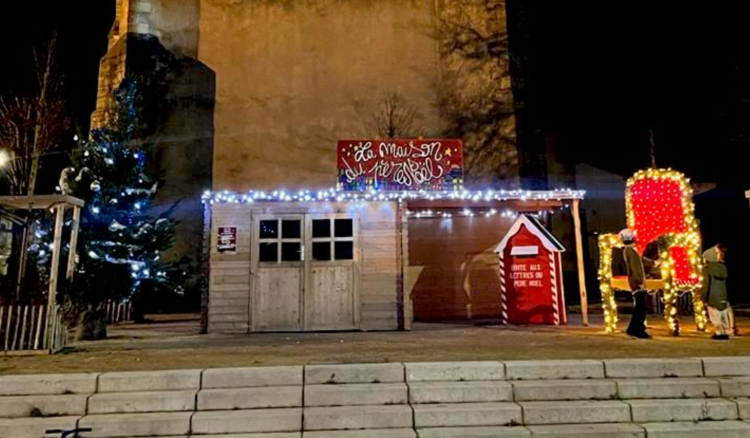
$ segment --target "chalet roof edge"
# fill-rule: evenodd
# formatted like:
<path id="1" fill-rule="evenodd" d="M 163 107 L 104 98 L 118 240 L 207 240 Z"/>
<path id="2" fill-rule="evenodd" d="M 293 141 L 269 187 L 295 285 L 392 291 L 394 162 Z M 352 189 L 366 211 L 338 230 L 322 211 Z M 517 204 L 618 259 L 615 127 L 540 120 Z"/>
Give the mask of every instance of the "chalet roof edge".
<path id="1" fill-rule="evenodd" d="M 309 190 L 291 191 L 284 190 L 268 191 L 249 191 L 242 193 L 227 191 L 205 191 L 202 197 L 203 202 L 214 203 L 233 203 L 276 202 L 347 202 L 370 201 L 445 200 L 506 201 L 516 200 L 525 201 L 548 201 L 583 200 L 586 192 L 582 190 L 564 189 L 546 190 L 542 191 L 536 190 L 455 190 L 435 191 L 427 190 L 409 191 L 393 190 L 347 191 L 336 189 L 314 191 Z"/>

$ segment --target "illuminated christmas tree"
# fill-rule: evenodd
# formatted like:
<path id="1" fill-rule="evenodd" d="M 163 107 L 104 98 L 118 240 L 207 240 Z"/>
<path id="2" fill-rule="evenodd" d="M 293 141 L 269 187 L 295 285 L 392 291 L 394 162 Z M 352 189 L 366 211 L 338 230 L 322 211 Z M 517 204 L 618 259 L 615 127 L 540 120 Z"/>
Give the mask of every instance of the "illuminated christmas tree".
<path id="1" fill-rule="evenodd" d="M 83 317 L 84 337 L 102 338 L 104 323 L 104 303 L 109 300 L 117 301 L 135 297 L 146 297 L 162 288 L 178 293 L 182 292 L 183 273 L 177 264 L 163 260 L 163 253 L 173 245 L 175 234 L 175 221 L 169 217 L 175 206 L 157 217 L 148 214 L 159 185 L 158 175 L 148 166 L 149 146 L 139 141 L 138 128 L 139 124 L 137 107 L 138 95 L 136 82 L 127 79 L 115 92 L 108 124 L 104 127 L 93 131 L 88 141 L 82 142 L 73 157 L 74 167 L 65 170 L 60 182 L 62 192 L 83 199 L 86 203 L 81 219 L 77 265 L 74 281 L 63 288 L 65 303 L 72 313 Z"/>

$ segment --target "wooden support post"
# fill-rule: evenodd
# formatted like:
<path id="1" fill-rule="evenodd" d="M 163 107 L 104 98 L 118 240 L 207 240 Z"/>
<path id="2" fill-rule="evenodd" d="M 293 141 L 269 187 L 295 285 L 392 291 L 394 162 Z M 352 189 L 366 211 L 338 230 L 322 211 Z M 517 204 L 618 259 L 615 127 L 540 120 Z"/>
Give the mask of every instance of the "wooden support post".
<path id="1" fill-rule="evenodd" d="M 403 332 L 406 328 L 405 324 L 404 291 L 404 271 L 403 248 L 403 242 L 402 238 L 403 230 L 403 221 L 402 217 L 405 207 L 399 202 L 396 207 L 396 227 L 397 231 L 396 236 L 396 257 L 398 273 L 397 282 L 397 329 Z"/>
<path id="2" fill-rule="evenodd" d="M 59 267 L 61 255 L 63 223 L 64 221 L 65 207 L 59 204 L 56 208 L 57 212 L 54 231 L 54 235 L 52 261 L 50 269 L 50 281 L 48 297 L 48 305 L 53 307 L 56 303 L 56 295 L 59 276 Z"/>
<path id="3" fill-rule="evenodd" d="M 53 341 L 54 332 L 52 332 L 56 314 L 54 308 L 56 305 L 56 298 L 59 275 L 59 268 L 61 256 L 63 226 L 65 211 L 65 206 L 59 203 L 56 207 L 57 214 L 55 223 L 52 260 L 50 270 L 50 281 L 48 295 L 48 301 L 49 313 L 53 315 L 48 321 L 48 325 L 47 329 L 51 332 L 48 335 L 48 341 Z"/>
<path id="4" fill-rule="evenodd" d="M 573 214 L 575 233 L 577 260 L 578 275 L 582 317 L 583 326 L 588 326 L 589 324 L 585 270 L 583 251 L 583 244 L 580 213 L 580 199 L 573 199 Z"/>
<path id="5" fill-rule="evenodd" d="M 66 278 L 70 279 L 74 276 L 76 261 L 76 252 L 79 230 L 81 211 L 81 207 L 75 206 L 73 208 L 73 220 L 71 228 L 70 247 L 68 257 Z"/>

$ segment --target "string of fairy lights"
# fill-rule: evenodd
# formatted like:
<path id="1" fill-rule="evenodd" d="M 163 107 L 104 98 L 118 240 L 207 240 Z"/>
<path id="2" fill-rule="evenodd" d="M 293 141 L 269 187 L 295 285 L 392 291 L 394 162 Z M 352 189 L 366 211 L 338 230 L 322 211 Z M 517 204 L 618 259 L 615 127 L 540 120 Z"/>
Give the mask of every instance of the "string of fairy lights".
<path id="1" fill-rule="evenodd" d="M 435 191 L 429 190 L 407 191 L 372 190 L 360 192 L 335 189 L 318 191 L 307 190 L 293 191 L 280 190 L 268 192 L 264 191 L 251 191 L 244 193 L 237 193 L 228 191 L 204 192 L 202 199 L 205 204 L 226 203 L 243 204 L 259 202 L 343 202 L 402 201 L 416 200 L 431 201 L 448 200 L 481 202 L 498 201 L 561 201 L 583 199 L 586 191 L 567 189 L 544 191 L 512 190 L 483 190 L 478 191 L 460 190 Z"/>

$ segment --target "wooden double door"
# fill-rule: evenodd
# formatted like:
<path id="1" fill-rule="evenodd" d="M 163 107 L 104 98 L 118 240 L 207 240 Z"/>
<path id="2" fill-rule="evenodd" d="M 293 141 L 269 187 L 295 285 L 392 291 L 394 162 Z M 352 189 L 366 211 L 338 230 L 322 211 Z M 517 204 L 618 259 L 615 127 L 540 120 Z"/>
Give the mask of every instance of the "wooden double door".
<path id="1" fill-rule="evenodd" d="M 345 215 L 284 214 L 256 216 L 253 221 L 252 264 L 252 331 L 306 331 L 351 330 L 359 328 L 358 267 L 359 250 L 358 245 L 358 222 L 356 217 Z"/>

